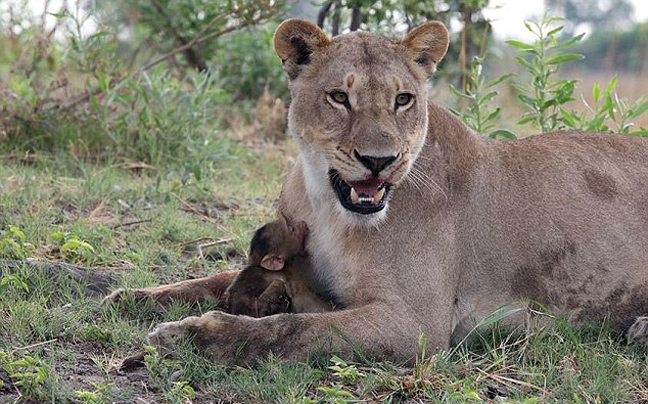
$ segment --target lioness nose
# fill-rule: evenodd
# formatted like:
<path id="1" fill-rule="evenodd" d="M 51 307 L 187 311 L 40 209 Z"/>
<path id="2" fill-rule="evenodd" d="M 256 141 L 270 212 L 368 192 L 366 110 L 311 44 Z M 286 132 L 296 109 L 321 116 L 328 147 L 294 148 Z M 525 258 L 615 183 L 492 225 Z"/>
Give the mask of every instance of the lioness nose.
<path id="1" fill-rule="evenodd" d="M 376 157 L 376 156 L 361 155 L 356 151 L 354 151 L 355 157 L 367 168 L 371 171 L 374 176 L 378 176 L 381 171 L 394 162 L 397 158 L 397 156 Z"/>

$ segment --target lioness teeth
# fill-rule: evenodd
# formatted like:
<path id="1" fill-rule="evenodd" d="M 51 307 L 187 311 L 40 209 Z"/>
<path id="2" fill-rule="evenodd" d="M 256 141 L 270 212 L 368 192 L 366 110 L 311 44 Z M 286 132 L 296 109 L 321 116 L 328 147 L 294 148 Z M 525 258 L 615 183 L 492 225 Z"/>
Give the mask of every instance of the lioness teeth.
<path id="1" fill-rule="evenodd" d="M 358 193 L 355 188 L 351 187 L 350 190 L 349 196 L 352 203 L 355 204 L 361 203 L 365 204 L 369 203 L 370 204 L 376 204 L 381 201 L 385 194 L 385 187 L 376 192 L 373 197 L 365 194 L 364 193 L 361 197 Z"/>
<path id="2" fill-rule="evenodd" d="M 356 190 L 352 187 L 351 186 L 350 196 L 351 202 L 355 204 L 357 204 L 358 203 L 360 199 L 358 194 Z"/>

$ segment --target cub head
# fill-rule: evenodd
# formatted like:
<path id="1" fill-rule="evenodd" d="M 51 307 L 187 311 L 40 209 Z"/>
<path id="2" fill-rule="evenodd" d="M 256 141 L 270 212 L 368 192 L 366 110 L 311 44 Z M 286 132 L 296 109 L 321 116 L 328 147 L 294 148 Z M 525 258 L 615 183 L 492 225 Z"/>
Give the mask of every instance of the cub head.
<path id="1" fill-rule="evenodd" d="M 281 216 L 278 219 L 265 225 L 257 230 L 251 240 L 248 262 L 249 266 L 261 267 L 267 270 L 274 271 L 279 271 L 284 269 L 286 262 L 298 255 L 307 255 L 305 248 L 305 243 L 308 232 L 308 228 L 305 222 L 301 221 L 294 224 L 290 223 L 285 217 Z"/>
<path id="2" fill-rule="evenodd" d="M 357 32 L 341 35 L 331 39 L 317 26 L 306 20 L 292 19 L 284 22 L 277 28 L 274 39 L 275 49 L 282 62 L 289 81 L 292 99 L 289 115 L 289 130 L 298 147 L 306 181 L 306 191 L 313 202 L 332 204 L 348 224 L 375 225 L 385 216 L 391 194 L 408 174 L 423 145 L 427 131 L 427 80 L 448 49 L 448 32 L 440 22 L 427 22 L 410 32 L 398 43 L 376 34 Z"/>

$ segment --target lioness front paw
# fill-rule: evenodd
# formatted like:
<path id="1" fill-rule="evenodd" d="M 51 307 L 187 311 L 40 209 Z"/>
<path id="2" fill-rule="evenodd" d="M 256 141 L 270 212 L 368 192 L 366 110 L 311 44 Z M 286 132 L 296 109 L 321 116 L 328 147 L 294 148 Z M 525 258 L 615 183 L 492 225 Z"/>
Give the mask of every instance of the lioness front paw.
<path id="1" fill-rule="evenodd" d="M 627 336 L 628 343 L 644 344 L 648 344 L 648 317 L 646 316 L 637 317 L 637 318 L 633 324 L 629 329 L 626 336 Z"/>
<path id="2" fill-rule="evenodd" d="M 261 353 L 268 350 L 267 341 L 274 340 L 277 331 L 258 326 L 258 319 L 245 316 L 236 316 L 217 311 L 210 311 L 199 317 L 192 316 L 179 321 L 159 324 L 147 337 L 147 343 L 157 348 L 162 352 L 167 353 L 183 341 L 191 341 L 194 346 L 211 358 L 214 362 L 222 364 L 249 364 L 255 359 L 262 356 Z"/>
<path id="3" fill-rule="evenodd" d="M 188 328 L 186 325 L 187 320 L 198 317 L 189 317 L 180 321 L 168 322 L 157 325 L 155 329 L 147 335 L 146 340 L 147 344 L 155 347 L 159 350 L 166 351 L 171 351 L 176 344 L 181 340 L 189 336 L 187 332 Z"/>

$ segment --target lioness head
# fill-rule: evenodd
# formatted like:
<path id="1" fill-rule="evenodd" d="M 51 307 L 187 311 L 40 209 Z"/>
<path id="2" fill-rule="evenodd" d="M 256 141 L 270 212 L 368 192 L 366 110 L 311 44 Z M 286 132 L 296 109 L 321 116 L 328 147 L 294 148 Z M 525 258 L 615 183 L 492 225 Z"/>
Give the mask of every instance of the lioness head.
<path id="1" fill-rule="evenodd" d="M 443 24 L 436 22 L 427 22 L 407 34 L 401 42 L 394 42 L 375 34 L 358 32 L 338 36 L 331 39 L 317 26 L 306 20 L 291 19 L 278 26 L 274 39 L 275 47 L 288 77 L 292 98 L 289 116 L 289 130 L 299 149 L 309 198 L 318 202 L 332 203 L 348 222 L 362 224 L 375 224 L 385 216 L 391 191 L 406 177 L 423 145 L 427 130 L 426 81 L 447 51 L 449 34 Z"/>

